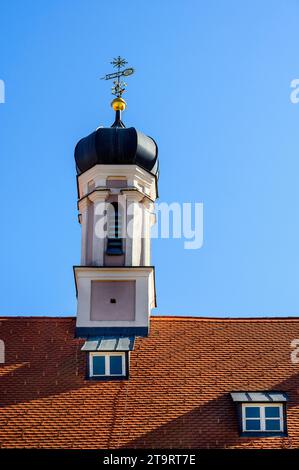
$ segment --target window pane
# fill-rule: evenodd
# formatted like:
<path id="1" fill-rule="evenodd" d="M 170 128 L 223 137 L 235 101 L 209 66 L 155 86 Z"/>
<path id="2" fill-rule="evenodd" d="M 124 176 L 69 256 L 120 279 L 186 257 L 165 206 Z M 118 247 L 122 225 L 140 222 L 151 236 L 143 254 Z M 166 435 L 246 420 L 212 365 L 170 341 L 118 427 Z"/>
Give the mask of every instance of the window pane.
<path id="1" fill-rule="evenodd" d="M 105 357 L 103 356 L 94 356 L 93 359 L 93 375 L 105 375 Z"/>
<path id="2" fill-rule="evenodd" d="M 259 418 L 260 416 L 260 408 L 258 407 L 246 407 L 245 410 L 245 414 L 246 418 Z"/>
<path id="3" fill-rule="evenodd" d="M 280 416 L 280 408 L 278 407 L 265 407 L 265 417 L 268 418 L 279 418 Z"/>
<path id="4" fill-rule="evenodd" d="M 266 431 L 280 431 L 280 420 L 278 419 L 267 419 L 266 421 L 266 425 L 265 427 Z"/>
<path id="5" fill-rule="evenodd" d="M 110 375 L 122 375 L 122 357 L 121 355 L 119 356 L 110 356 Z"/>
<path id="6" fill-rule="evenodd" d="M 256 419 L 248 419 L 250 420 L 246 420 L 246 430 L 249 431 L 260 431 L 260 420 Z"/>

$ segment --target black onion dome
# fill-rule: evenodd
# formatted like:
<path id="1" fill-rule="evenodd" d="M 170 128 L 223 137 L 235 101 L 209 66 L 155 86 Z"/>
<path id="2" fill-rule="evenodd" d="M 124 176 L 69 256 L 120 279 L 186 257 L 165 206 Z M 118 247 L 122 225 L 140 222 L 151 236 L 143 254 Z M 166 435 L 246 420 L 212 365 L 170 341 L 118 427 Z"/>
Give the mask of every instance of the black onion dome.
<path id="1" fill-rule="evenodd" d="M 153 139 L 132 127 L 126 128 L 120 119 L 117 119 L 111 128 L 100 128 L 78 142 L 75 149 L 75 157 L 77 169 L 77 174 L 83 173 L 97 164 L 135 164 L 156 175 L 158 172 L 158 147 Z"/>

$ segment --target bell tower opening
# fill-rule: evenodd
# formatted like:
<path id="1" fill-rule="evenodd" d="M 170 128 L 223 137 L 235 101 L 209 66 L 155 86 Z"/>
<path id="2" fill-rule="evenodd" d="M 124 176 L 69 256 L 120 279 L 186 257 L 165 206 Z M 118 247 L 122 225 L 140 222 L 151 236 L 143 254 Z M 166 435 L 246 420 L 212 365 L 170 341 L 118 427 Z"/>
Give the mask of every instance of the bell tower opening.
<path id="1" fill-rule="evenodd" d="M 122 218 L 120 210 L 119 203 L 117 202 L 113 202 L 108 205 L 107 223 L 108 227 L 107 228 L 107 244 L 106 255 L 123 255 L 122 225 Z"/>

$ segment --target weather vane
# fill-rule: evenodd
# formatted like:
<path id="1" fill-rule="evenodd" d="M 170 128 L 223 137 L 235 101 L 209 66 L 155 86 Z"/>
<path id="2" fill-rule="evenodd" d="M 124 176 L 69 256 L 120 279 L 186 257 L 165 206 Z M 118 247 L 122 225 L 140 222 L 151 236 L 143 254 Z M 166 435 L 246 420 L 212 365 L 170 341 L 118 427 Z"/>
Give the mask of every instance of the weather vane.
<path id="1" fill-rule="evenodd" d="M 126 77 L 134 73 L 134 69 L 130 67 L 128 68 L 124 68 L 128 62 L 124 59 L 119 56 L 110 61 L 114 68 L 117 68 L 117 72 L 107 74 L 101 79 L 107 80 L 114 79 L 112 89 L 112 94 L 118 98 L 121 98 L 123 93 L 124 93 L 127 85 L 120 77 Z"/>

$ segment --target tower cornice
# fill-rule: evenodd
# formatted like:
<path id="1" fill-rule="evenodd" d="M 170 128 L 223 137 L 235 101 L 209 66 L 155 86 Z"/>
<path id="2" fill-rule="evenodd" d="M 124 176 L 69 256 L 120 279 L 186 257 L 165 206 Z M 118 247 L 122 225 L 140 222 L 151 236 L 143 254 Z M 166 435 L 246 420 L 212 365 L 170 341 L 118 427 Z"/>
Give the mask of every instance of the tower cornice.
<path id="1" fill-rule="evenodd" d="M 152 199 L 154 200 L 158 197 L 157 178 L 156 176 L 143 169 L 137 165 L 101 165 L 99 163 L 77 177 L 78 189 L 78 198 L 81 199 L 89 193 L 88 185 L 92 180 L 94 183 L 96 188 L 106 188 L 105 184 L 108 178 L 117 177 L 122 177 L 128 180 L 128 186 L 133 187 L 137 184 L 144 187 L 144 193 Z"/>

